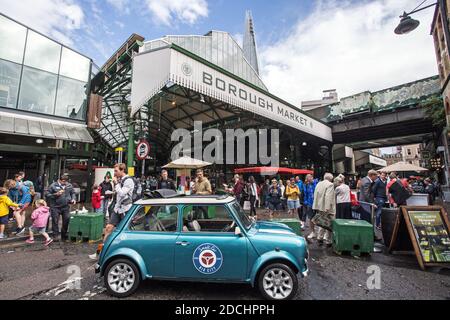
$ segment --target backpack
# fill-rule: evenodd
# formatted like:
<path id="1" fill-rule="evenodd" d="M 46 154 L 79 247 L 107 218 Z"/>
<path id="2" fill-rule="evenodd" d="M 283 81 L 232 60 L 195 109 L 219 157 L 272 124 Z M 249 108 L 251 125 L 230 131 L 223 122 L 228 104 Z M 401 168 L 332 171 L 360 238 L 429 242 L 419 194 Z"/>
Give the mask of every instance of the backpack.
<path id="1" fill-rule="evenodd" d="M 388 191 L 392 194 L 391 195 L 395 203 L 399 205 L 404 205 L 406 204 L 406 200 L 410 198 L 411 194 L 403 185 L 402 183 L 398 178 L 390 187 Z"/>
<path id="2" fill-rule="evenodd" d="M 123 187 L 124 182 L 128 179 L 132 179 L 133 183 L 134 183 L 134 188 L 133 190 L 131 199 L 133 203 L 141 199 L 142 199 L 142 186 L 140 182 L 134 177 L 129 177 L 129 176 L 127 177 L 121 181 L 121 186 Z"/>

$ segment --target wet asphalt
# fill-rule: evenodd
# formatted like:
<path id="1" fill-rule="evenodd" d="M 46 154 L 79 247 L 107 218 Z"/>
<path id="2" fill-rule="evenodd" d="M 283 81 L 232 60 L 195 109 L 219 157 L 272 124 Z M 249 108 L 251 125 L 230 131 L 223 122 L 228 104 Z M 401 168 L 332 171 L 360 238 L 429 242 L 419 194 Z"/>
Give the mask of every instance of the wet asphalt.
<path id="1" fill-rule="evenodd" d="M 313 242 L 309 247 L 311 256 L 309 261 L 310 273 L 306 279 L 299 279 L 299 291 L 295 299 L 300 300 L 381 300 L 402 299 L 425 300 L 433 299 L 450 300 L 450 269 L 431 268 L 425 272 L 419 269 L 415 256 L 411 255 L 392 255 L 385 253 L 374 253 L 370 256 L 356 257 L 336 255 L 331 249 Z M 94 261 L 87 256 L 95 251 L 96 244 L 53 243 L 48 249 L 38 242 L 33 245 L 25 245 L 21 242 L 5 246 L 0 246 L 0 299 L 61 300 L 107 300 L 114 299 L 105 292 L 103 281 L 94 272 Z M 134 295 L 127 299 L 136 300 L 206 300 L 257 300 L 262 298 L 258 292 L 250 286 L 246 285 L 155 281 L 145 281 Z M 371 269 L 380 271 L 379 283 L 369 280 Z"/>

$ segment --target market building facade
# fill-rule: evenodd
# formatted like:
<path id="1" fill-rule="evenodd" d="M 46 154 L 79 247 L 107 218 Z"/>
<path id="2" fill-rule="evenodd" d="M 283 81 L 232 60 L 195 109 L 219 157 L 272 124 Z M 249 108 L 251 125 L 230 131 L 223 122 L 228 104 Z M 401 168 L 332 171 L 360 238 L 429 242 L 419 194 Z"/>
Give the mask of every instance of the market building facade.
<path id="1" fill-rule="evenodd" d="M 0 14 L 0 171 L 0 183 L 13 176 L 19 171 L 25 171 L 27 180 L 35 181 L 38 176 L 44 176 L 46 183 L 53 181 L 61 172 L 70 169 L 72 164 L 87 163 L 94 157 L 93 148 L 94 139 L 87 126 L 88 93 L 93 64 L 91 59 L 23 25 L 4 15 Z M 88 172 L 84 171 L 73 175 L 73 180 L 88 187 Z"/>

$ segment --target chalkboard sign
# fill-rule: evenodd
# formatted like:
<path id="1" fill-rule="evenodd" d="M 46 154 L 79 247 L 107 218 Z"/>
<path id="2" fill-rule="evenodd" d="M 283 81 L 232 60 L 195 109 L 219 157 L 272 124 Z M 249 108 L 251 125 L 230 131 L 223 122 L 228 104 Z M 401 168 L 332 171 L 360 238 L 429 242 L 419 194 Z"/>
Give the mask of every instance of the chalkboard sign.
<path id="1" fill-rule="evenodd" d="M 395 250 L 398 243 L 406 239 L 400 239 L 404 234 L 398 231 L 405 228 L 408 230 L 409 237 L 420 266 L 424 271 L 427 266 L 450 266 L 450 233 L 449 222 L 446 213 L 443 208 L 438 206 L 416 207 L 405 206 L 401 208 L 402 213 L 397 220 L 394 230 L 390 247 L 390 251 Z"/>

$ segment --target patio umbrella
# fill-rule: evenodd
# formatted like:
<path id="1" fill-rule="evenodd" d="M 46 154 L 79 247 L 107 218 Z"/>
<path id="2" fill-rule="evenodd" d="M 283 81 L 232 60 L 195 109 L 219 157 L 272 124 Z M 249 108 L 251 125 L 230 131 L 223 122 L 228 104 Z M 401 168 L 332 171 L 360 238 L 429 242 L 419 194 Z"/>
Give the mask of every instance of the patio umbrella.
<path id="1" fill-rule="evenodd" d="M 417 173 L 429 171 L 428 169 L 417 166 L 412 164 L 401 162 L 399 162 L 379 170 L 380 172 L 384 172 L 388 173 L 393 172 L 419 172 Z"/>
<path id="2" fill-rule="evenodd" d="M 168 169 L 197 169 L 212 165 L 212 163 L 207 162 L 196 159 L 189 157 L 185 156 L 171 162 L 163 167 L 163 168 Z"/>

